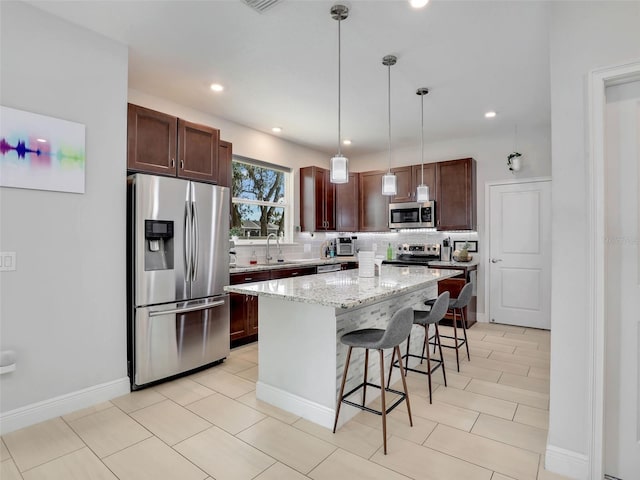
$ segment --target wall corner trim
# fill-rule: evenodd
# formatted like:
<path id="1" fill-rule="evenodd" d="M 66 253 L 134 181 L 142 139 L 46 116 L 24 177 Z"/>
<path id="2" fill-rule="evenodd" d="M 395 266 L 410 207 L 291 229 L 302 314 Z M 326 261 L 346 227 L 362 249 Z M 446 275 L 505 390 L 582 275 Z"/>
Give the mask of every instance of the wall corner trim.
<path id="1" fill-rule="evenodd" d="M 581 480 L 585 480 L 589 479 L 589 458 L 585 455 L 548 444 L 545 453 L 545 469 L 554 473 Z"/>
<path id="2" fill-rule="evenodd" d="M 96 385 L 80 390 L 5 412 L 0 413 L 0 434 L 4 434 L 53 418 L 112 399 L 130 392 L 130 381 L 128 376 L 104 383 Z"/>

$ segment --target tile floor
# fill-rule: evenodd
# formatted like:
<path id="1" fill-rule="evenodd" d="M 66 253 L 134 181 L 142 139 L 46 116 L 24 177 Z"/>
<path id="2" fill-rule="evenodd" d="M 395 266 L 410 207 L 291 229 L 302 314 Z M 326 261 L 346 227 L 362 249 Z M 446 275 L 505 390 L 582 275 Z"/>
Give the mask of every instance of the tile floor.
<path id="1" fill-rule="evenodd" d="M 457 374 L 453 351 L 446 350 L 448 387 L 442 386 L 440 371 L 434 375 L 435 387 L 432 406 L 429 402 L 425 376 L 410 371 L 408 381 L 415 426 L 409 428 L 405 403 L 392 412 L 388 421 L 388 455 L 383 455 L 380 417 L 363 412 L 335 433 L 255 399 L 258 356 L 257 343 L 233 350 L 229 358 L 217 367 L 4 435 L 0 444 L 1 480 L 67 480 L 82 479 L 158 480 L 169 479 L 192 480 L 383 479 L 413 479 L 560 480 L 542 467 L 548 426 L 549 380 L 549 332 L 509 326 L 477 323 L 469 332 L 472 361 L 464 359 Z"/>

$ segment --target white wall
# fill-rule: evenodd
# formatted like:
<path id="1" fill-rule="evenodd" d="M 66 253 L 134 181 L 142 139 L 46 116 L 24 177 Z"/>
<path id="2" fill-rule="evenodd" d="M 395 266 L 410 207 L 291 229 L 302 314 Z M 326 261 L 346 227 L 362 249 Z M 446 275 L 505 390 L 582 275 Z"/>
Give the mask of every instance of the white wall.
<path id="1" fill-rule="evenodd" d="M 125 241 L 127 52 L 126 47 L 45 13 L 21 2 L 1 2 L 0 101 L 2 105 L 81 123 L 86 126 L 86 194 L 75 194 L 0 187 L 0 244 L 2 251 L 17 251 L 17 271 L 0 273 L 1 349 L 14 349 L 17 354 L 17 370 L 0 377 L 2 415 L 31 404 L 110 382 L 126 385 Z"/>
<path id="2" fill-rule="evenodd" d="M 472 138 L 464 138 L 443 142 L 425 144 L 425 163 L 472 157 L 477 161 L 477 213 L 479 253 L 482 260 L 488 258 L 485 232 L 485 186 L 486 182 L 547 176 L 551 175 L 551 150 L 550 128 L 547 126 L 529 130 L 518 130 L 518 151 L 524 155 L 523 166 L 515 175 L 508 170 L 506 163 L 507 157 L 514 149 L 514 135 L 502 136 L 498 135 Z M 387 151 L 377 154 L 351 159 L 351 168 L 355 171 L 362 171 L 388 168 L 388 160 Z M 393 150 L 392 167 L 416 164 L 420 163 L 419 150 Z M 485 312 L 484 295 L 484 265 L 480 264 L 478 276 L 478 300 L 477 310 L 482 316 Z"/>
<path id="3" fill-rule="evenodd" d="M 588 364 L 590 360 L 586 323 L 589 291 L 587 286 L 588 226 L 586 215 L 588 201 L 587 180 L 587 79 L 590 70 L 640 59 L 640 2 L 552 2 L 550 55 L 551 75 L 552 136 L 552 254 L 553 258 L 552 279 L 553 290 L 552 307 L 550 418 L 547 457 L 547 466 L 561 472 L 578 476 L 584 473 L 578 470 L 581 455 L 587 463 L 590 434 L 590 417 L 586 400 L 588 396 Z M 550 452 L 555 453 L 553 465 L 549 465 Z M 572 454 L 575 462 L 571 463 Z"/>
<path id="4" fill-rule="evenodd" d="M 17 252 L 17 272 L 0 272 L 0 348 L 17 351 L 17 370 L 0 377 L 2 428 L 5 432 L 107 399 L 128 391 L 126 364 L 126 110 L 128 101 L 221 129 L 223 139 L 233 142 L 235 153 L 297 169 L 307 165 L 328 165 L 329 156 L 251 129 L 135 91 L 128 91 L 127 47 L 20 2 L 1 2 L 1 75 L 0 104 L 81 123 L 86 126 L 86 193 L 82 195 L 6 188 L 0 188 L 0 250 Z"/>

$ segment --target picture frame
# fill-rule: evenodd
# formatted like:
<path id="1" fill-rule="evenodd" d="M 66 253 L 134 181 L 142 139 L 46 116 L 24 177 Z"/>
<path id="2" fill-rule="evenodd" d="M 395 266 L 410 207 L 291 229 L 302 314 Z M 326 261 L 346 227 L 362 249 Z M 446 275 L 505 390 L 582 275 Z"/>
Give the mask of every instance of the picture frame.
<path id="1" fill-rule="evenodd" d="M 464 245 L 468 243 L 468 252 L 478 252 L 478 241 L 466 240 L 461 240 L 459 241 L 454 241 L 453 244 L 453 249 L 455 250 L 459 250 L 463 249 Z"/>
<path id="2" fill-rule="evenodd" d="M 86 149 L 85 144 L 85 125 L 70 121 L 20 110 L 0 105 L 0 183 L 0 187 L 8 187 L 84 194 L 85 190 Z"/>

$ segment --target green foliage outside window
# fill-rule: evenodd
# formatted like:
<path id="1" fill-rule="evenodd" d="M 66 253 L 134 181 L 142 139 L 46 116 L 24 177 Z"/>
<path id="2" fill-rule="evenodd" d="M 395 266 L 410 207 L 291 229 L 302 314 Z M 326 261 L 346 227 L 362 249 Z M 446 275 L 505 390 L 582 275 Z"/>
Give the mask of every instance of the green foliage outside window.
<path id="1" fill-rule="evenodd" d="M 279 236 L 284 234 L 286 209 L 285 172 L 279 170 L 234 160 L 232 164 L 233 175 L 232 180 L 232 192 L 231 231 L 240 238 L 266 238 L 268 234 L 273 233 Z"/>

